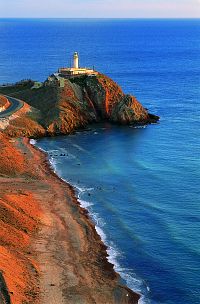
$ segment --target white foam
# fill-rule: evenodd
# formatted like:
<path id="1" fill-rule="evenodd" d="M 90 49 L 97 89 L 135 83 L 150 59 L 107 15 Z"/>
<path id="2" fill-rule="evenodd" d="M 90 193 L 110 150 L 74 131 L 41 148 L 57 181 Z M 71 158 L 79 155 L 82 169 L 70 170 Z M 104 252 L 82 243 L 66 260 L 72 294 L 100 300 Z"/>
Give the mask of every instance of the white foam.
<path id="1" fill-rule="evenodd" d="M 45 153 L 47 153 L 47 151 L 43 149 L 42 148 L 37 146 L 38 149 Z"/>
<path id="2" fill-rule="evenodd" d="M 142 294 L 140 300 L 139 298 L 138 304 L 150 304 L 151 303 L 149 299 L 145 298 Z"/>
<path id="3" fill-rule="evenodd" d="M 29 141 L 31 145 L 34 145 L 38 142 L 34 139 L 30 139 L 30 141 Z"/>
<path id="4" fill-rule="evenodd" d="M 132 269 L 123 268 L 118 261 L 121 256 L 124 254 L 118 250 L 114 244 L 113 242 L 109 243 L 107 239 L 106 235 L 103 230 L 103 226 L 105 225 L 105 222 L 100 218 L 98 214 L 94 213 L 90 210 L 89 209 L 89 214 L 94 221 L 95 223 L 95 227 L 96 231 L 99 235 L 104 243 L 106 244 L 107 248 L 108 257 L 107 258 L 110 263 L 114 265 L 114 270 L 118 273 L 120 274 L 121 278 L 125 280 L 126 284 L 129 288 L 135 292 L 139 293 L 141 296 L 140 301 L 139 299 L 139 304 L 150 304 L 150 300 L 143 294 L 144 290 L 145 287 L 146 289 L 145 295 L 149 293 L 150 289 L 142 279 L 138 277 L 135 273 L 133 273 Z"/>
<path id="5" fill-rule="evenodd" d="M 61 177 L 61 175 L 56 167 L 57 162 L 55 158 L 51 157 L 49 160 L 51 167 L 56 174 L 64 181 L 72 185 L 77 192 L 78 201 L 82 207 L 87 209 L 91 218 L 94 220 L 95 226 L 96 231 L 108 248 L 107 247 L 108 259 L 109 262 L 114 265 L 114 268 L 126 282 L 127 286 L 135 292 L 138 292 L 141 296 L 140 301 L 139 299 L 139 304 L 150 304 L 149 300 L 142 294 L 142 289 L 145 285 L 144 282 L 133 273 L 130 274 L 130 270 L 125 268 L 121 267 L 117 259 L 123 254 L 115 246 L 113 243 L 108 243 L 106 235 L 103 230 L 105 223 L 102 218 L 100 218 L 98 214 L 92 212 L 91 207 L 94 203 L 81 199 L 81 196 L 86 192 L 91 191 L 95 189 L 90 187 L 90 188 L 71 183 L 71 182 Z M 52 150 L 47 152 L 50 153 L 54 152 L 58 153 L 58 150 Z M 151 289 L 147 286 L 146 286 L 147 294 Z M 34 142 L 30 144 L 36 144 Z"/>
<path id="6" fill-rule="evenodd" d="M 148 304 L 150 303 L 148 299 L 142 294 L 145 285 L 143 281 L 139 278 L 129 269 L 121 267 L 120 263 L 118 261 L 120 256 L 122 256 L 122 252 L 120 252 L 112 242 L 110 243 L 108 242 L 107 237 L 103 229 L 105 223 L 102 218 L 100 218 L 98 214 L 94 212 L 93 212 L 91 207 L 93 203 L 81 199 L 81 197 L 85 192 L 92 191 L 95 189 L 93 188 L 89 188 L 74 184 L 73 187 L 78 190 L 78 200 L 80 204 L 82 207 L 87 209 L 91 218 L 92 218 L 95 224 L 95 229 L 98 234 L 101 238 L 104 243 L 106 244 L 107 248 L 108 257 L 107 258 L 110 263 L 114 265 L 114 267 L 115 271 L 119 273 L 121 277 L 125 280 L 127 286 L 135 292 L 139 293 L 141 296 L 140 301 L 139 299 L 139 304 Z M 149 287 L 147 285 L 146 289 L 146 293 L 150 292 L 149 291 Z"/>
<path id="7" fill-rule="evenodd" d="M 121 257 L 121 253 L 113 246 L 108 246 L 107 252 L 108 254 L 108 261 L 114 265 L 115 272 L 116 271 L 118 271 L 119 273 L 120 266 L 117 260 L 120 255 Z"/>
<path id="8" fill-rule="evenodd" d="M 99 229 L 102 235 L 102 240 L 105 240 L 106 242 L 106 235 L 104 233 L 103 228 L 105 225 L 106 224 L 102 218 L 100 217 L 99 216 L 97 213 L 92 212 L 91 215 L 91 216 L 95 223 L 97 227 L 97 229 Z"/>
<path id="9" fill-rule="evenodd" d="M 106 235 L 103 230 L 103 226 L 105 225 L 105 222 L 100 218 L 98 214 L 94 213 L 89 210 L 89 215 L 91 216 L 95 223 L 95 227 L 96 231 L 99 235 L 108 248 L 107 249 L 108 256 L 107 258 L 110 263 L 114 265 L 114 269 L 125 281 L 128 287 L 134 291 L 135 292 L 139 293 L 141 296 L 139 303 L 140 304 L 148 304 L 150 303 L 148 299 L 141 293 L 144 291 L 144 287 L 146 287 L 146 295 L 150 290 L 150 288 L 139 278 L 138 278 L 136 274 L 132 272 L 132 270 L 125 268 L 121 267 L 120 263 L 118 262 L 119 258 L 124 254 L 118 250 L 114 244 L 113 242 L 109 243 L 107 239 Z"/>
<path id="10" fill-rule="evenodd" d="M 49 157 L 49 163 L 50 161 L 51 168 L 53 168 L 55 172 L 56 166 L 57 163 L 55 158 L 51 157 L 50 159 Z"/>
<path id="11" fill-rule="evenodd" d="M 74 186 L 77 188 L 81 193 L 83 192 L 85 192 L 90 191 L 95 189 L 93 188 L 81 187 L 77 185 Z"/>
<path id="12" fill-rule="evenodd" d="M 83 200 L 78 200 L 81 206 L 82 207 L 87 209 L 89 207 L 93 205 L 93 203 Z"/>
<path id="13" fill-rule="evenodd" d="M 140 126 L 129 126 L 132 128 L 136 129 L 140 129 L 147 128 L 147 125 L 142 125 Z"/>
<path id="14" fill-rule="evenodd" d="M 51 149 L 53 150 L 48 150 L 48 153 L 51 153 L 49 154 L 54 153 L 59 153 L 59 150 L 55 149 Z"/>
<path id="15" fill-rule="evenodd" d="M 37 141 L 38 140 L 32 139 L 30 139 L 29 142 L 31 145 L 36 145 Z M 46 153 L 48 152 L 40 147 L 37 147 L 37 148 L 45 153 Z"/>

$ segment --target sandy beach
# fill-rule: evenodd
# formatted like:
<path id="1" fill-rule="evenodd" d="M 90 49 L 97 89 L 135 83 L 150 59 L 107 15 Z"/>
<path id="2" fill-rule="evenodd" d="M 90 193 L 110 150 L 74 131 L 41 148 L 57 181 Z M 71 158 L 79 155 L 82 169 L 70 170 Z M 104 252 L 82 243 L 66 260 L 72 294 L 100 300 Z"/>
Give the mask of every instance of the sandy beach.
<path id="1" fill-rule="evenodd" d="M 1 241 L 0 253 L 1 253 L 0 267 L 12 303 L 97 303 L 101 304 L 122 303 L 138 303 L 139 296 L 126 287 L 120 284 L 120 276 L 113 270 L 113 265 L 108 262 L 106 248 L 96 231 L 94 225 L 88 216 L 87 211 L 80 207 L 72 187 L 61 180 L 51 169 L 45 154 L 30 144 L 28 139 L 9 140 L 1 137 L 1 149 L 2 153 L 0 159 L 1 164 L 0 179 L 1 186 L 0 190 L 1 204 L 1 231 L 0 235 Z"/>

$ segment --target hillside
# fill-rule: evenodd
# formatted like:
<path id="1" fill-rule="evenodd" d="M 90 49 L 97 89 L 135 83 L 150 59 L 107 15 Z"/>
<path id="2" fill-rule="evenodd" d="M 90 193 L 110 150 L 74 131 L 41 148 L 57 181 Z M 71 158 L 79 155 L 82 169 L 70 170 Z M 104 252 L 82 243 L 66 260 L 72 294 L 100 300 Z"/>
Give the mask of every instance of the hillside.
<path id="1" fill-rule="evenodd" d="M 3 132 L 11 136 L 20 136 L 37 137 L 45 135 L 68 134 L 87 125 L 92 122 L 105 121 L 122 124 L 144 124 L 157 122 L 159 118 L 149 113 L 137 100 L 134 96 L 124 94 L 120 87 L 111 79 L 104 75 L 100 74 L 94 77 L 84 75 L 68 79 L 52 76 L 45 81 L 40 88 L 33 89 L 34 82 L 30 81 L 20 82 L 12 86 L 0 88 L 0 93 L 21 99 L 27 103 L 32 108 L 25 114 L 14 119 L 13 118 Z"/>
<path id="2" fill-rule="evenodd" d="M 86 211 L 81 208 L 75 197 L 72 188 L 57 177 L 48 167 L 45 155 L 32 146 L 24 139 L 10 139 L 0 132 L 0 227 L 0 303 L 26 304 L 61 303 L 85 303 L 118 304 L 138 303 L 139 295 L 134 293 L 120 282 L 120 276 L 113 270 L 113 265 L 108 262 L 106 248 L 97 234 L 94 225 L 90 220 Z"/>

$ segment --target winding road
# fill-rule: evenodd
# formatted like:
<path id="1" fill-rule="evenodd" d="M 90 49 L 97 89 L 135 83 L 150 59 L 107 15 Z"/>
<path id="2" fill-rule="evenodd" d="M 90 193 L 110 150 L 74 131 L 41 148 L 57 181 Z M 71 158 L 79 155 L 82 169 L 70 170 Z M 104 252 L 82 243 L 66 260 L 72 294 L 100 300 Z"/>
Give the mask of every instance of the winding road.
<path id="1" fill-rule="evenodd" d="M 4 95 L 2 96 L 6 97 L 9 100 L 10 104 L 10 106 L 5 110 L 1 112 L 0 113 L 0 118 L 4 118 L 8 117 L 13 114 L 19 110 L 24 106 L 24 102 L 18 99 Z"/>

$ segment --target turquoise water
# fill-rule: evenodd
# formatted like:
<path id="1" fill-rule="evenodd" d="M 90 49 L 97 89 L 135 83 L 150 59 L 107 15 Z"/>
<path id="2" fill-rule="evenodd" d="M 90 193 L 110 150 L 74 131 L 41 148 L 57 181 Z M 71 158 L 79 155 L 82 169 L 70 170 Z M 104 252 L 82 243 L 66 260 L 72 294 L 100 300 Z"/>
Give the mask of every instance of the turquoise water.
<path id="1" fill-rule="evenodd" d="M 80 52 L 82 65 L 95 65 L 97 69 L 110 76 L 120 84 L 125 92 L 134 94 L 153 113 L 161 117 L 160 123 L 142 128 L 119 127 L 107 124 L 93 125 L 90 130 L 65 137 L 48 138 L 37 141 L 37 145 L 49 153 L 50 161 L 60 176 L 74 185 L 81 204 L 88 208 L 99 232 L 109 248 L 110 259 L 130 287 L 143 293 L 143 303 L 182 304 L 200 304 L 200 200 L 199 196 L 200 164 L 199 158 L 200 152 L 199 120 L 200 114 L 200 20 L 20 20 L 0 20 L 0 30 L 1 51 L 0 56 L 0 82 L 16 81 L 22 78 L 33 78 L 41 81 L 49 74 L 64 64 L 75 50 Z"/>

